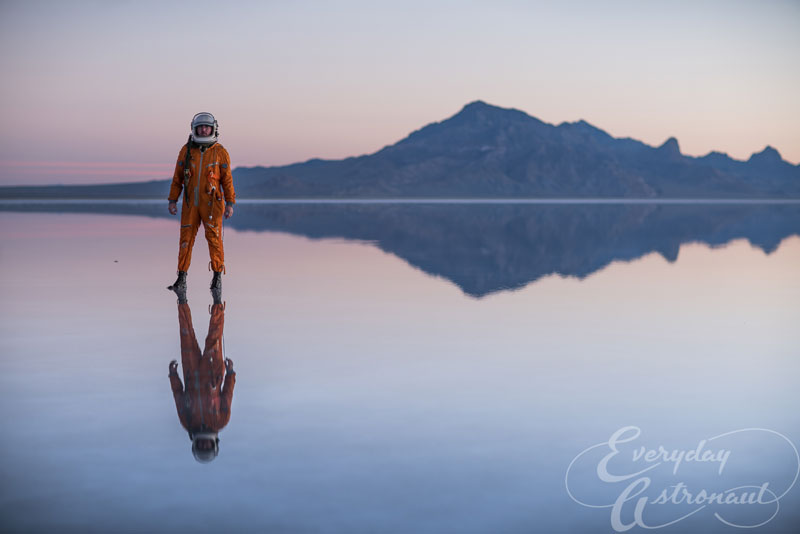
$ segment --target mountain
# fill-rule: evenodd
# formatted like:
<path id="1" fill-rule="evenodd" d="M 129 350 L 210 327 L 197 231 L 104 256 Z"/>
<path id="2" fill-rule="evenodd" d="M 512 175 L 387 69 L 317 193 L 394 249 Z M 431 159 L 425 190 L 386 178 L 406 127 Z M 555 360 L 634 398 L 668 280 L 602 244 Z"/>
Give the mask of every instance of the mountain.
<path id="1" fill-rule="evenodd" d="M 677 139 L 671 138 L 658 148 L 635 140 L 615 138 L 585 121 L 550 125 L 515 109 L 504 109 L 476 100 L 448 119 L 427 125 L 398 142 L 369 155 L 338 160 L 313 160 L 280 167 L 240 167 L 233 171 L 238 198 L 273 198 L 502 197 L 520 197 L 729 198 L 800 197 L 800 166 L 785 162 L 774 148 L 769 147 L 745 161 L 738 161 L 716 151 L 699 158 L 682 155 Z M 1 198 L 59 197 L 64 198 L 165 198 L 168 190 L 167 180 L 142 184 L 112 184 L 100 186 L 13 187 L 0 188 Z"/>
<path id="2" fill-rule="evenodd" d="M 646 198 L 667 197 L 800 197 L 800 167 L 787 163 L 771 148 L 743 163 L 720 154 L 713 158 L 695 158 L 681 155 L 677 139 L 671 138 L 658 148 L 630 139 L 617 139 L 584 121 L 553 126 L 517 110 L 500 108 L 478 101 L 467 105 L 453 117 L 417 130 L 404 139 L 371 155 L 336 161 L 315 160 L 285 167 L 238 168 L 237 192 L 253 197 L 604 197 Z"/>

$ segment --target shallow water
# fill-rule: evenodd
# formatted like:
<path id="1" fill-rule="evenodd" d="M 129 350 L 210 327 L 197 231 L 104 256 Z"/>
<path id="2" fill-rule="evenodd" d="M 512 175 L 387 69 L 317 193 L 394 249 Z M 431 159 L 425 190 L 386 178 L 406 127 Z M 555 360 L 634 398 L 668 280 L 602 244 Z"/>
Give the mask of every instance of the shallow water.
<path id="1" fill-rule="evenodd" d="M 800 492 L 792 486 L 798 467 L 793 445 L 800 443 L 797 378 L 800 367 L 800 208 L 793 206 L 241 206 L 225 231 L 224 350 L 237 371 L 230 421 L 220 433 L 220 455 L 210 464 L 197 464 L 178 417 L 167 368 L 181 354 L 176 297 L 163 288 L 174 279 L 178 222 L 143 204 L 40 212 L 36 206 L 0 212 L 3 310 L 0 325 L 0 409 L 9 429 L 2 443 L 0 511 L 4 531 L 132 531 L 383 532 L 612 532 L 611 510 L 576 503 L 611 504 L 631 481 L 603 482 L 596 469 L 608 446 L 577 455 L 629 425 L 642 433 L 609 462 L 611 472 L 627 475 L 657 463 L 632 459 L 637 447 L 695 450 L 702 440 L 740 429 L 760 428 L 707 441 L 705 449 L 730 453 L 721 475 L 718 462 L 663 462 L 648 473 L 650 498 L 682 481 L 693 490 L 716 491 L 764 483 L 782 497 L 777 515 L 754 532 L 791 532 L 800 522 Z M 751 525 L 765 521 L 776 511 L 773 504 L 711 504 L 661 532 L 737 532 L 719 519 Z M 209 324 L 208 253 L 200 235 L 189 275 L 188 302 L 201 348 Z M 651 525 L 667 523 L 698 508 L 684 503 L 648 504 L 643 518 Z M 623 506 L 622 521 L 633 521 L 634 501 Z"/>

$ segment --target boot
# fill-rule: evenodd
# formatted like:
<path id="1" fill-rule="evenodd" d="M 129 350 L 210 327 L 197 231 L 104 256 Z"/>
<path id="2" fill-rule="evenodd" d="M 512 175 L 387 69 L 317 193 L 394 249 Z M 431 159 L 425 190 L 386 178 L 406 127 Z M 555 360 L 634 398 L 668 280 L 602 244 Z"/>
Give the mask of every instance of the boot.
<path id="1" fill-rule="evenodd" d="M 186 288 L 186 277 L 187 273 L 184 271 L 178 271 L 178 276 L 175 282 L 171 285 L 166 288 L 175 291 L 182 289 L 185 290 Z"/>
<path id="2" fill-rule="evenodd" d="M 211 282 L 210 289 L 214 290 L 221 291 L 222 287 L 221 280 L 222 276 L 221 272 L 214 271 L 213 277 Z"/>

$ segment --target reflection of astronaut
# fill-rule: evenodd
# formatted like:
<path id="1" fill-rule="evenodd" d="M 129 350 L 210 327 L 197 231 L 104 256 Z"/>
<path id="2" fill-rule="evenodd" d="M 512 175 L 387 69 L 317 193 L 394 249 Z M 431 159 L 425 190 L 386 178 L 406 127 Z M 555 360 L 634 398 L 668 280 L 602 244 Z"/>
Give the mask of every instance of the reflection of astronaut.
<path id="1" fill-rule="evenodd" d="M 224 305 L 216 298 L 211 310 L 211 316 L 204 351 L 201 353 L 193 328 L 190 309 L 184 295 L 179 293 L 178 310 L 182 361 L 185 389 L 177 372 L 178 365 L 176 359 L 169 364 L 169 376 L 179 418 L 182 425 L 187 430 L 192 441 L 192 451 L 196 460 L 203 463 L 211 462 L 217 455 L 219 448 L 218 432 L 228 424 L 234 387 L 236 379 L 232 361 L 226 358 L 223 364 L 222 341 L 224 322 Z"/>

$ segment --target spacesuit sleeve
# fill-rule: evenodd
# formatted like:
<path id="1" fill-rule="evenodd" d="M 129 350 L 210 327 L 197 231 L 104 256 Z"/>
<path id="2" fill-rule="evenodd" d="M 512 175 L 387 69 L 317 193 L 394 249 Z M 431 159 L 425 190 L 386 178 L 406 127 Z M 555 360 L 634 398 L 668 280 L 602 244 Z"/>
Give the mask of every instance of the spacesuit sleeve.
<path id="1" fill-rule="evenodd" d="M 235 204 L 235 192 L 233 184 L 230 160 L 230 157 L 226 149 L 223 148 L 220 164 L 220 183 L 223 190 L 225 200 L 227 205 Z"/>
<path id="2" fill-rule="evenodd" d="M 224 409 L 223 409 L 226 419 L 230 419 L 230 413 L 234 388 L 236 380 L 236 372 L 228 372 L 225 377 L 221 393 Z"/>
<path id="3" fill-rule="evenodd" d="M 172 390 L 178 416 L 181 423 L 184 427 L 188 429 L 188 425 L 183 408 L 184 408 L 184 396 L 183 385 L 177 373 L 169 375 Z"/>
<path id="4" fill-rule="evenodd" d="M 171 202 L 177 202 L 183 188 L 184 177 L 183 168 L 186 151 L 186 146 L 184 145 L 180 152 L 176 163 L 168 199 Z"/>
<path id="5" fill-rule="evenodd" d="M 177 373 L 173 373 L 169 375 L 171 386 L 174 396 L 183 396 L 183 385 Z"/>

